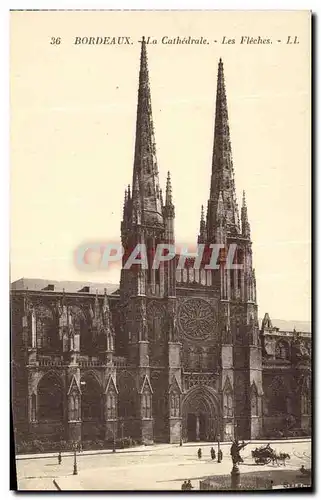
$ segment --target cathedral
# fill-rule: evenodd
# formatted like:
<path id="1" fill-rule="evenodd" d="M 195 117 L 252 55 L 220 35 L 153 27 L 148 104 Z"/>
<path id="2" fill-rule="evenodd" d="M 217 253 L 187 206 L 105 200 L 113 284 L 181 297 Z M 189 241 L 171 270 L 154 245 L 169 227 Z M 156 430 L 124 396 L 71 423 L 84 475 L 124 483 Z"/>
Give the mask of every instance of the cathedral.
<path id="1" fill-rule="evenodd" d="M 311 425 L 311 334 L 302 332 L 282 332 L 275 328 L 267 313 L 259 327 L 255 271 L 252 264 L 252 241 L 246 201 L 244 193 L 240 215 L 236 198 L 223 63 L 220 58 L 218 65 L 212 170 L 206 214 L 202 206 L 199 232 L 194 241 L 208 249 L 213 243 L 225 248 L 236 244 L 233 269 L 226 265 L 226 251 L 219 252 L 217 269 L 209 269 L 205 257 L 199 266 L 195 266 L 195 257 L 188 257 L 183 267 L 178 266 L 179 255 L 154 269 L 150 263 L 158 244 L 175 244 L 175 208 L 169 172 L 164 197 L 159 182 L 146 48 L 144 40 L 141 45 L 135 148 L 132 183 L 125 192 L 121 237 L 124 254 L 119 286 L 26 279 L 19 280 L 11 284 L 12 392 L 13 425 L 18 438 L 64 440 L 75 443 L 98 439 L 107 443 L 126 437 L 145 444 L 164 442 L 181 444 L 188 441 L 229 441 L 235 437 L 245 440 L 272 436 L 287 430 L 307 435 Z M 146 245 L 149 264 L 147 270 L 138 265 L 125 269 L 126 257 L 138 243 Z"/>

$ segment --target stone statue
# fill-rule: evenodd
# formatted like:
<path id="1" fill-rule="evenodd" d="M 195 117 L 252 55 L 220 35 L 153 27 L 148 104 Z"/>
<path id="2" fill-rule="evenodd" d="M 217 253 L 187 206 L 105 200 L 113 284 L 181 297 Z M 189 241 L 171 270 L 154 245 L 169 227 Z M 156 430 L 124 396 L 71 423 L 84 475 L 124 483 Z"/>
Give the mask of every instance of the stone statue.
<path id="1" fill-rule="evenodd" d="M 240 444 L 238 440 L 236 439 L 235 439 L 232 444 L 230 451 L 230 454 L 232 459 L 233 465 L 237 465 L 238 463 L 243 462 L 243 460 L 240 455 L 240 450 L 244 448 L 249 443 L 245 443 L 244 441 Z"/>

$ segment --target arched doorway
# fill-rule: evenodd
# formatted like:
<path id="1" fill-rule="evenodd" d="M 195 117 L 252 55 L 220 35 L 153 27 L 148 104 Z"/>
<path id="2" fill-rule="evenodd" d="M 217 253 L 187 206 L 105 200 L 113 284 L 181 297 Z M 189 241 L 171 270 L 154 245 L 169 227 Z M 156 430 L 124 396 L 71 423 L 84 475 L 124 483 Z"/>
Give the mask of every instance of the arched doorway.
<path id="1" fill-rule="evenodd" d="M 191 389 L 186 395 L 183 401 L 182 407 L 183 427 L 183 437 L 184 441 L 211 441 L 216 440 L 219 432 L 219 406 L 217 396 L 214 390 L 211 387 L 197 386 Z"/>
<path id="2" fill-rule="evenodd" d="M 31 402 L 32 406 L 31 411 L 31 418 L 34 422 L 38 421 L 37 431 L 40 435 L 44 436 L 51 441 L 55 441 L 63 439 L 64 433 L 64 404 L 63 387 L 59 375 L 52 372 L 49 372 L 42 377 L 37 386 L 37 396 L 33 395 Z"/>
<path id="3" fill-rule="evenodd" d="M 82 393 L 81 398 L 82 431 L 82 440 L 88 440 L 101 439 L 103 436 L 103 396 L 100 384 L 97 379 L 91 372 L 81 377 L 81 389 Z"/>

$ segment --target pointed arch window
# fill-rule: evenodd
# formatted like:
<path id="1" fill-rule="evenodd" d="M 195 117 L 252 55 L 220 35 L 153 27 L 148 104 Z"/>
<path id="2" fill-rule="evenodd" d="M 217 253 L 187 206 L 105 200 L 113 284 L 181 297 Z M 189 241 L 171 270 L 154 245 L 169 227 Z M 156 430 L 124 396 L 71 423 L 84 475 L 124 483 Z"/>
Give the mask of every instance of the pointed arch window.
<path id="1" fill-rule="evenodd" d="M 285 360 L 289 359 L 289 347 L 287 343 L 282 341 L 281 341 L 277 343 L 275 351 L 275 355 L 277 359 L 281 359 Z"/>
<path id="2" fill-rule="evenodd" d="M 80 413 L 79 409 L 80 405 L 79 396 L 78 392 L 74 391 L 70 394 L 69 405 L 70 405 L 69 410 L 69 419 L 72 421 L 78 421 L 80 418 Z"/>
<path id="3" fill-rule="evenodd" d="M 48 373 L 43 376 L 40 381 L 37 388 L 38 396 L 38 420 L 43 421 L 59 421 L 63 419 L 63 396 L 62 385 L 59 377 L 52 373 Z"/>
<path id="4" fill-rule="evenodd" d="M 311 411 L 311 397 L 310 382 L 309 378 L 306 378 L 303 385 L 302 389 L 301 398 L 301 411 L 303 415 L 310 415 Z"/>
<path id="5" fill-rule="evenodd" d="M 228 379 L 223 395 L 223 402 L 224 416 L 229 417 L 233 417 L 234 412 L 233 405 L 233 392 L 229 381 Z"/>
<path id="6" fill-rule="evenodd" d="M 152 418 L 151 395 L 149 391 L 145 391 L 142 395 L 142 418 L 150 419 Z"/>
<path id="7" fill-rule="evenodd" d="M 37 399 L 35 394 L 33 393 L 31 397 L 31 420 L 32 422 L 36 422 L 37 418 L 37 410 L 36 412 L 37 403 L 36 399 Z"/>
<path id="8" fill-rule="evenodd" d="M 180 397 L 178 393 L 176 392 L 172 392 L 170 396 L 170 413 L 171 417 L 179 417 L 180 413 Z"/>
<path id="9" fill-rule="evenodd" d="M 43 349 L 50 348 L 52 343 L 52 339 L 53 315 L 51 311 L 48 307 L 42 306 L 38 306 L 35 311 L 35 316 L 34 320 L 35 322 L 37 349 Z"/>
<path id="10" fill-rule="evenodd" d="M 107 395 L 107 418 L 110 419 L 116 419 L 117 417 L 117 403 L 116 394 L 114 391 L 110 391 Z"/>

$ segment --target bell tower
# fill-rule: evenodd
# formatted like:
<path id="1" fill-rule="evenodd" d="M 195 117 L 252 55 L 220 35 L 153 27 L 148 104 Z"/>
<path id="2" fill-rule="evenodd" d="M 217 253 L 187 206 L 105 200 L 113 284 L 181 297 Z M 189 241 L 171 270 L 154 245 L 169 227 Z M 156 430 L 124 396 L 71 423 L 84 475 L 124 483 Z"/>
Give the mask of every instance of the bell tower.
<path id="1" fill-rule="evenodd" d="M 137 367 L 137 378 L 136 383 L 137 391 L 135 404 L 136 412 L 135 416 L 140 422 L 140 437 L 143 442 L 152 442 L 153 436 L 154 418 L 168 414 L 169 397 L 165 388 L 169 385 L 167 374 L 159 384 L 162 389 L 159 396 L 157 387 L 153 387 L 152 372 L 155 356 L 163 355 L 162 365 L 167 366 L 176 362 L 169 361 L 177 358 L 171 352 L 175 348 L 168 343 L 174 335 L 175 311 L 175 261 L 160 262 L 159 266 L 153 266 L 155 255 L 160 244 L 174 244 L 174 209 L 171 182 L 169 172 L 167 177 L 165 205 L 160 187 L 157 161 L 146 46 L 144 36 L 141 42 L 141 48 L 134 161 L 132 184 L 125 192 L 123 219 L 121 226 L 121 235 L 124 252 L 120 289 L 123 319 L 123 332 L 124 344 L 128 346 L 127 353 L 129 363 Z M 162 398 L 162 408 L 158 412 L 158 399 Z M 168 434 L 168 422 L 162 432 Z"/>
<path id="2" fill-rule="evenodd" d="M 236 197 L 234 173 L 223 63 L 220 58 L 218 68 L 211 183 L 206 224 L 207 244 L 221 244 L 226 248 L 220 252 L 219 263 L 219 270 L 213 272 L 213 280 L 220 290 L 219 318 L 221 343 L 221 362 L 222 368 L 221 381 L 223 416 L 223 434 L 231 434 L 226 430 L 232 428 L 237 437 L 247 439 L 259 436 L 262 423 L 262 357 L 258 334 L 259 330 L 257 309 L 255 272 L 252 266 L 252 242 L 246 202 L 244 192 L 240 223 Z M 224 401 L 230 400 L 225 393 L 226 387 L 233 396 L 233 408 L 225 408 Z M 204 234 L 202 220 L 200 235 Z"/>

